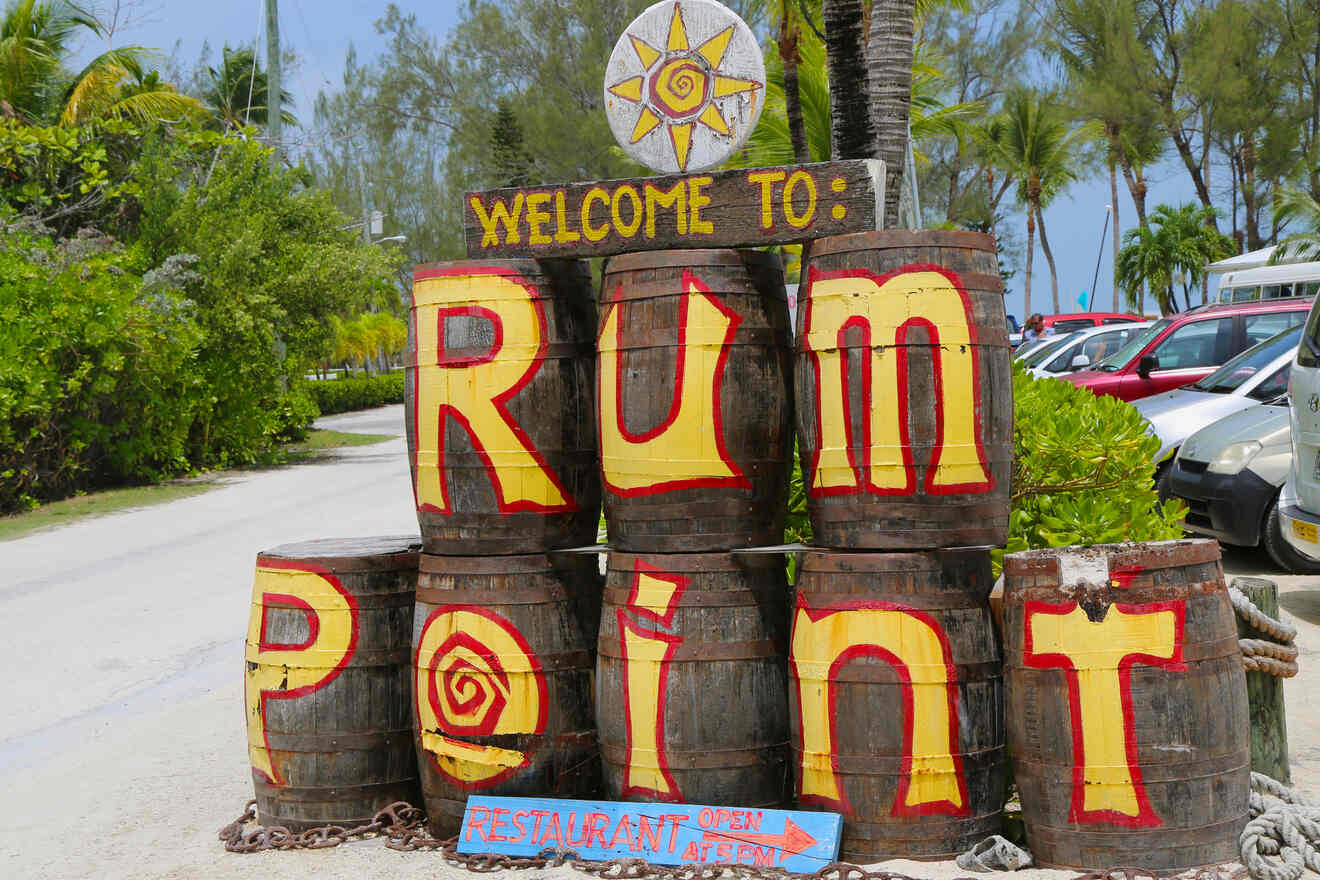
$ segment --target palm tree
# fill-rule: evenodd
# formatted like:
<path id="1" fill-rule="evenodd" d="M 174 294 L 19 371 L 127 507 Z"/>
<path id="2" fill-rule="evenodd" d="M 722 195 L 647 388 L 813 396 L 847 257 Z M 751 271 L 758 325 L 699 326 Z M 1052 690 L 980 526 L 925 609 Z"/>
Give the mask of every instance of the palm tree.
<path id="1" fill-rule="evenodd" d="M 1003 112 L 983 131 L 983 147 L 998 159 L 1001 166 L 1018 179 L 1017 196 L 1026 209 L 1027 244 L 1024 289 L 1024 309 L 1030 315 L 1030 304 L 1035 233 L 1039 226 L 1042 247 L 1051 271 L 1053 310 L 1059 312 L 1057 271 L 1046 233 L 1042 209 L 1077 176 L 1073 168 L 1076 147 L 1089 132 L 1086 126 L 1069 129 L 1060 109 L 1056 96 L 1017 90 L 1008 96 Z"/>
<path id="2" fill-rule="evenodd" d="M 98 57 L 77 77 L 69 89 L 59 121 L 61 126 L 98 126 L 102 121 L 127 119 L 141 123 L 150 123 L 171 119 L 204 116 L 206 111 L 202 104 L 195 98 L 179 93 L 171 83 L 161 81 L 158 71 L 144 72 L 138 53 L 125 49 L 109 51 Z"/>
<path id="3" fill-rule="evenodd" d="M 178 93 L 171 84 L 160 81 L 158 72 L 145 72 L 145 62 L 151 53 L 143 47 L 132 46 L 110 49 L 93 59 L 80 73 L 71 76 L 64 66 L 73 37 L 82 30 L 105 36 L 105 30 L 99 21 L 72 3 L 18 0 L 7 8 L 0 22 L 0 116 L 17 118 L 32 124 L 56 122 L 63 126 L 95 126 L 108 119 L 128 119 L 144 123 L 193 115 L 201 109 L 198 101 Z"/>
<path id="4" fill-rule="evenodd" d="M 203 101 L 223 129 L 239 128 L 249 125 L 265 125 L 268 120 L 268 89 L 266 72 L 260 67 L 253 49 L 247 48 L 231 49 L 226 45 L 222 50 L 222 60 L 219 68 L 207 66 L 207 75 L 209 82 L 203 93 Z M 293 96 L 282 89 L 280 99 L 282 122 L 297 126 L 297 119 L 283 107 L 294 106 Z"/>
<path id="5" fill-rule="evenodd" d="M 915 0 L 873 0 L 867 55 L 868 79 L 874 137 L 874 155 L 885 162 L 885 227 L 891 228 L 898 226 L 900 192 L 910 135 L 909 120 L 912 96 L 915 18 L 917 13 Z"/>
<path id="6" fill-rule="evenodd" d="M 1308 228 L 1306 232 L 1294 232 L 1282 240 L 1271 257 L 1271 262 L 1320 260 L 1320 201 L 1302 189 L 1284 186 L 1274 194 L 1274 222 L 1277 228 L 1287 223 L 1297 222 Z"/>
<path id="7" fill-rule="evenodd" d="M 80 29 L 97 29 L 95 21 L 70 4 L 18 0 L 7 6 L 0 21 L 0 114 L 37 124 L 53 115 L 66 79 L 63 63 L 70 51 L 69 44 Z"/>
<path id="8" fill-rule="evenodd" d="M 1125 291 L 1130 306 L 1135 307 L 1143 288 L 1148 288 L 1157 301 L 1163 315 L 1179 310 L 1174 284 L 1181 285 L 1185 307 L 1191 308 L 1190 292 L 1205 276 L 1205 266 L 1234 252 L 1232 240 L 1212 227 L 1214 209 L 1188 203 L 1176 208 L 1166 205 L 1159 205 L 1152 214 L 1148 225 L 1129 230 L 1124 236 L 1124 245 L 1119 254 L 1119 282 Z"/>
<path id="9" fill-rule="evenodd" d="M 837 159 L 868 158 L 873 157 L 874 141 L 864 39 L 865 37 L 863 0 L 823 0 L 823 13 L 830 93 L 832 156 Z"/>

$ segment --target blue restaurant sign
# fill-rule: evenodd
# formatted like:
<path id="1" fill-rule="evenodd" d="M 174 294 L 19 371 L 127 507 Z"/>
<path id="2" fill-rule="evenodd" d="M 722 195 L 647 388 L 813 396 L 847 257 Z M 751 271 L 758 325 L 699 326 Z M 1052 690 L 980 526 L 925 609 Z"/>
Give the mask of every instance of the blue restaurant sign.
<path id="1" fill-rule="evenodd" d="M 581 801 L 552 799 L 473 796 L 468 799 L 457 851 L 467 854 L 491 852 L 529 858 L 545 851 L 571 850 L 582 860 L 597 861 L 620 857 L 640 858 L 656 864 L 728 863 L 782 868 L 794 873 L 812 873 L 837 859 L 842 818 L 834 813 L 672 804 Z"/>

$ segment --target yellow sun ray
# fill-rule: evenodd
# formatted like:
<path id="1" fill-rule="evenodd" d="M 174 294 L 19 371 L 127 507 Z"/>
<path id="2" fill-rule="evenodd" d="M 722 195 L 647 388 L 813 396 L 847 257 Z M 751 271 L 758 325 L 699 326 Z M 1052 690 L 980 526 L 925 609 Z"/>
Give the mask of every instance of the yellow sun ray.
<path id="1" fill-rule="evenodd" d="M 649 69 L 661 55 L 661 52 L 642 40 L 630 34 L 629 37 L 635 52 L 644 69 Z"/>
<path id="2" fill-rule="evenodd" d="M 713 97 L 718 98 L 738 93 L 756 90 L 762 88 L 762 84 L 755 81 L 724 76 L 717 73 L 714 86 Z"/>
<path id="3" fill-rule="evenodd" d="M 707 60 L 713 69 L 718 68 L 721 62 L 734 33 L 734 28 L 732 25 L 723 31 L 717 34 L 698 47 L 696 52 Z"/>
<path id="4" fill-rule="evenodd" d="M 707 105 L 705 109 L 698 118 L 698 121 L 719 134 L 729 137 L 731 133 L 721 113 L 715 104 L 712 103 Z"/>
<path id="5" fill-rule="evenodd" d="M 681 5 L 675 1 L 673 14 L 667 40 L 667 50 L 671 52 L 676 51 L 684 51 L 690 49 L 686 31 L 681 12 Z"/>
<path id="6" fill-rule="evenodd" d="M 631 136 L 631 143 L 636 143 L 642 138 L 648 134 L 660 124 L 660 119 L 653 113 L 649 107 L 644 107 L 642 112 L 639 117 Z"/>
<path id="7" fill-rule="evenodd" d="M 637 76 L 629 78 L 609 87 L 609 92 L 633 103 L 640 103 L 642 94 L 643 77 Z"/>
<path id="8" fill-rule="evenodd" d="M 677 125 L 671 124 L 668 128 L 675 155 L 681 172 L 685 173 L 694 125 L 691 122 Z"/>

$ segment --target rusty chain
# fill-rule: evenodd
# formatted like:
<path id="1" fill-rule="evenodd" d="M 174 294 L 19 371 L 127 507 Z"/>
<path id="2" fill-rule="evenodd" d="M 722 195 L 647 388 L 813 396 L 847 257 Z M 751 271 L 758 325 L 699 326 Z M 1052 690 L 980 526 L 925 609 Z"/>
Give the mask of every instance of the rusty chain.
<path id="1" fill-rule="evenodd" d="M 546 849 L 534 857 L 518 857 L 493 853 L 467 854 L 457 853 L 457 836 L 442 840 L 433 837 L 425 825 L 425 811 L 405 802 L 396 802 L 377 812 L 370 823 L 353 827 L 327 825 L 296 832 L 281 826 L 248 826 L 256 821 L 256 800 L 251 800 L 237 819 L 220 830 L 217 834 L 228 852 L 251 853 L 273 850 L 315 849 L 334 847 L 352 840 L 385 837 L 385 847 L 399 851 L 436 851 L 449 865 L 477 873 L 568 866 L 603 880 L 717 880 L 729 877 L 744 880 L 918 880 L 908 875 L 884 870 L 873 871 L 848 863 L 832 863 L 811 874 L 793 874 L 780 868 L 731 864 L 657 865 L 635 858 L 617 858 L 605 861 L 583 861 L 573 849 Z M 1165 880 L 1156 873 L 1135 867 L 1119 867 L 1076 875 L 1072 880 Z M 1199 870 L 1185 880 L 1242 880 L 1248 875 L 1245 868 L 1218 867 Z M 953 880 L 975 880 L 979 878 L 960 877 Z"/>

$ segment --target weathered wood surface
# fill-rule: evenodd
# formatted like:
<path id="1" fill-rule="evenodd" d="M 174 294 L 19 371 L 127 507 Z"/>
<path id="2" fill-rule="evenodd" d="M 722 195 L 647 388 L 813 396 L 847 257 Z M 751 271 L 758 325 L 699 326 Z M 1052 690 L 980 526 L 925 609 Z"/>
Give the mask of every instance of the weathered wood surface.
<path id="1" fill-rule="evenodd" d="M 584 261 L 504 260 L 431 264 L 417 267 L 405 373 L 405 417 L 411 469 L 425 553 L 436 554 L 529 553 L 590 543 L 596 539 L 600 506 L 600 478 L 594 427 L 594 321 L 590 269 Z M 535 480 L 555 482 L 559 491 L 546 487 L 538 503 L 517 497 Z M 499 360 L 525 362 L 527 372 L 495 373 Z M 515 279 L 531 300 L 511 298 L 505 279 Z M 417 341 L 419 318 L 427 336 L 420 364 Z M 484 392 L 474 401 L 466 398 L 474 387 Z M 526 310 L 535 309 L 540 321 L 527 320 Z M 443 293 L 432 293 L 439 281 L 447 283 Z"/>
<path id="2" fill-rule="evenodd" d="M 468 794 L 578 798 L 595 796 L 599 790 L 600 770 L 592 700 L 595 637 L 600 613 L 601 581 L 596 558 L 536 555 L 491 557 L 421 556 L 413 632 L 415 673 L 414 694 L 422 794 L 431 830 L 439 837 L 457 833 Z M 436 749 L 437 738 L 446 738 L 459 749 Z"/>
<path id="3" fill-rule="evenodd" d="M 417 536 L 314 541 L 283 546 L 257 554 L 257 566 L 283 571 L 321 571 L 335 578 L 357 605 L 356 643 L 344 666 L 329 683 L 301 696 L 266 699 L 261 703 L 269 756 L 277 781 L 253 769 L 259 821 L 264 825 L 281 825 L 296 830 L 327 824 L 351 826 L 368 822 L 377 811 L 393 802 L 418 797 L 417 765 L 412 743 L 409 647 L 419 546 Z M 327 657 L 317 652 L 315 627 L 329 627 L 329 621 L 314 621 L 300 601 L 272 595 L 265 608 L 255 603 L 252 613 L 265 621 L 257 626 L 258 644 L 249 643 L 249 669 L 262 664 L 261 645 L 298 645 L 312 641 L 302 660 L 308 667 L 327 666 Z M 288 681 L 289 669 L 280 665 L 273 677 Z"/>
<path id="4" fill-rule="evenodd" d="M 1192 540 L 1037 551 L 1006 556 L 1004 609 L 1007 700 L 1010 746 L 1030 847 L 1039 865 L 1093 870 L 1125 862 L 1164 874 L 1238 859 L 1238 837 L 1247 820 L 1250 744 L 1245 677 L 1216 542 Z M 1027 656 L 1025 623 L 1066 612 L 1074 624 Z M 1121 745 L 1114 761 L 1103 756 Z"/>
<path id="5" fill-rule="evenodd" d="M 778 807 L 787 803 L 789 779 L 785 662 L 787 646 L 788 596 L 783 557 L 773 554 L 737 557 L 730 554 L 634 554 L 610 553 L 598 648 L 596 709 L 607 799 L 719 804 L 734 807 Z M 659 682 L 658 703 L 645 700 L 645 681 Z M 636 656 L 649 648 L 659 649 L 660 662 Z M 670 603 L 663 586 L 676 583 L 682 589 Z M 633 656 L 623 645 L 626 631 Z"/>
<path id="6" fill-rule="evenodd" d="M 1251 731 L 1251 769 L 1287 784 L 1291 785 L 1283 679 L 1264 672 L 1247 670 L 1246 675 Z M 1240 590 L 1266 615 L 1279 619 L 1278 587 L 1275 582 L 1264 578 L 1240 577 L 1232 580 L 1232 585 Z M 1239 617 L 1236 622 L 1239 637 L 1270 640 L 1269 636 L 1251 627 Z"/>
<path id="7" fill-rule="evenodd" d="M 606 68 L 603 95 L 605 113 L 615 138 L 624 151 L 637 162 L 660 172 L 692 171 L 718 167 L 743 146 L 755 128 L 765 103 L 765 66 L 757 39 L 746 23 L 727 7 L 709 0 L 665 0 L 646 9 L 627 26 L 614 48 Z"/>
<path id="8" fill-rule="evenodd" d="M 968 232 L 899 230 L 834 237 L 812 242 L 797 314 L 797 348 L 794 376 L 799 447 L 815 544 L 841 549 L 916 549 L 1005 544 L 1007 537 L 1012 451 L 1013 402 L 1006 320 L 994 242 L 991 236 Z"/>
<path id="9" fill-rule="evenodd" d="M 608 261 L 603 274 L 598 359 L 598 427 L 604 483 L 604 508 L 612 548 L 631 552 L 686 553 L 781 543 L 792 445 L 791 344 L 780 256 L 748 250 L 699 250 L 625 255 Z"/>
<path id="10" fill-rule="evenodd" d="M 1000 648 L 986 600 L 994 581 L 988 550 L 969 549 L 913 553 L 849 553 L 821 550 L 803 553 L 797 580 L 797 629 L 813 616 L 840 634 L 848 629 L 841 615 L 900 609 L 914 611 L 917 617 L 883 624 L 869 619 L 856 626 L 870 641 L 813 644 L 795 628 L 789 686 L 794 758 L 799 805 L 843 812 L 842 860 L 864 864 L 891 858 L 949 859 L 1000 830 L 1008 770 Z M 942 672 L 943 681 L 954 680 L 955 701 L 950 711 L 947 694 L 941 698 L 941 712 L 956 719 L 956 736 L 948 744 L 962 776 L 960 803 L 911 803 L 904 795 L 930 767 L 914 773 L 911 768 L 942 756 L 913 752 L 914 728 L 929 724 L 929 718 L 915 717 L 913 689 L 947 688 L 925 679 L 927 671 L 911 666 L 915 632 L 924 622 L 939 628 L 953 673 Z M 826 756 L 842 797 L 832 803 L 804 784 L 804 707 L 801 702 L 824 688 L 830 705 L 833 751 Z M 823 757 L 810 754 L 808 761 L 817 765 Z"/>
<path id="11" fill-rule="evenodd" d="M 595 257 L 634 252 L 685 248 L 759 247 L 879 228 L 883 215 L 884 164 L 876 160 L 850 160 L 837 162 L 506 189 L 467 193 L 464 203 L 464 224 L 468 258 L 485 260 L 494 257 Z"/>

